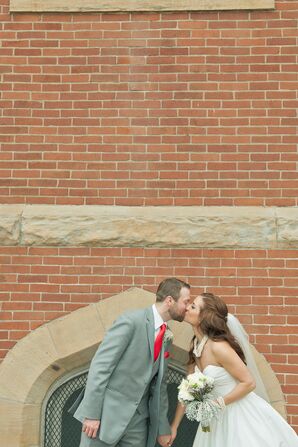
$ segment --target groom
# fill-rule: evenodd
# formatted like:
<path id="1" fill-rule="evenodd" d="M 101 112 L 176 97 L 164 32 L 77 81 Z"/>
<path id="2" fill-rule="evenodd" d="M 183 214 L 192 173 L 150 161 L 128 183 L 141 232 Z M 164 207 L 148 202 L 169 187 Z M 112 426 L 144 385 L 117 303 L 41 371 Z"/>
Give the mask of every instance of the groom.
<path id="1" fill-rule="evenodd" d="M 190 285 L 176 278 L 167 278 L 159 284 L 156 295 L 156 303 L 148 308 L 125 313 L 116 320 L 106 335 L 91 363 L 83 399 L 79 405 L 74 404 L 75 410 L 74 417 L 83 423 L 80 447 L 154 447 L 157 440 L 162 447 L 168 447 L 171 443 L 171 430 L 167 419 L 168 403 L 166 381 L 168 350 L 172 340 L 170 331 L 166 331 L 166 322 L 170 320 L 183 321 L 185 314 L 186 308 L 190 300 Z"/>

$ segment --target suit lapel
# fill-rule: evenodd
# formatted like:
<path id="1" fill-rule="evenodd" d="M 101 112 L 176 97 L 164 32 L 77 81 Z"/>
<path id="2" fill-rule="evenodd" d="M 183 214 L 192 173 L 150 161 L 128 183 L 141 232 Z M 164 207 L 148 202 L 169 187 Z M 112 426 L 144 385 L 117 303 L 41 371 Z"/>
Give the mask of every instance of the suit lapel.
<path id="1" fill-rule="evenodd" d="M 160 353 L 160 367 L 164 368 L 163 367 L 164 361 L 165 345 L 165 342 L 163 341 Z"/>
<path id="2" fill-rule="evenodd" d="M 154 327 L 154 320 L 153 311 L 151 307 L 146 309 L 146 325 L 148 341 L 151 357 L 153 363 L 153 358 L 154 340 L 154 336 L 155 332 Z"/>

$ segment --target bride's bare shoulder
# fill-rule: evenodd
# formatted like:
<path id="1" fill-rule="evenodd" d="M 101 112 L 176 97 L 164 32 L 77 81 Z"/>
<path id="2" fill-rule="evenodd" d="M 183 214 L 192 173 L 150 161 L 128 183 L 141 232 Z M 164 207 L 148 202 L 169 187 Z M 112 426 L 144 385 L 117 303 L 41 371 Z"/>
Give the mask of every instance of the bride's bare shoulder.
<path id="1" fill-rule="evenodd" d="M 232 347 L 230 345 L 227 341 L 222 340 L 216 341 L 211 340 L 210 343 L 210 349 L 212 353 L 216 356 L 226 355 L 232 351 L 233 351 Z"/>

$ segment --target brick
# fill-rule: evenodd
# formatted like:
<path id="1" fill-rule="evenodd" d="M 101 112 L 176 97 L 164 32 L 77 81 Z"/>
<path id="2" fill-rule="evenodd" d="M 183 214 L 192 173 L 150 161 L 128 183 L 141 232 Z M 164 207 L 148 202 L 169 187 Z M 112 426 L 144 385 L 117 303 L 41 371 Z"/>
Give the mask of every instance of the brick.
<path id="1" fill-rule="evenodd" d="M 13 301 L 11 302 L 3 302 L 2 305 L 2 309 L 5 310 L 13 310 L 11 311 L 20 310 L 31 310 L 32 308 L 32 303 L 30 302 L 19 302 Z"/>
<path id="2" fill-rule="evenodd" d="M 129 14 L 89 14 L 19 14 L 9 17 L 5 7 L 2 15 L 0 37 L 3 43 L 0 71 L 2 75 L 2 148 L 0 164 L 1 185 L 0 202 L 5 203 L 31 203 L 71 205 L 98 204 L 148 206 L 297 206 L 296 133 L 296 36 L 297 2 L 277 2 L 275 11 L 254 11 Z M 0 251 L 7 259 L 2 263 L 2 271 L 13 283 L 0 283 L 3 311 L 41 311 L 47 320 L 123 290 L 125 281 L 154 291 L 162 272 L 188 276 L 195 294 L 207 286 L 225 297 L 231 309 L 243 318 L 257 346 L 277 368 L 279 378 L 288 386 L 287 374 L 294 374 L 294 358 L 276 337 L 285 336 L 290 343 L 297 343 L 294 333 L 272 333 L 274 340 L 269 346 L 257 337 L 270 327 L 274 331 L 297 326 L 297 317 L 293 314 L 297 289 L 297 250 L 209 250 L 119 249 L 76 247 L 63 248 L 47 247 L 7 247 Z M 41 318 L 25 328 L 4 329 L 3 342 L 17 340 L 46 320 Z M 298 424 L 295 407 L 288 394 L 290 421 Z M 100 278 L 98 283 L 80 283 L 78 278 Z M 0 350 L 1 359 L 10 346 L 5 344 Z M 155 273 L 146 277 L 145 268 Z"/>

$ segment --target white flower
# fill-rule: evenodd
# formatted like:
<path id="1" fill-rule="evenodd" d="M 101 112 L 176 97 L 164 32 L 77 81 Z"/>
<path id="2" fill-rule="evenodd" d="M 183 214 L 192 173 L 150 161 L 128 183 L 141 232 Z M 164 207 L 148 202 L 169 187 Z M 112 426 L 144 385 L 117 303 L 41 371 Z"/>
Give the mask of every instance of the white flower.
<path id="1" fill-rule="evenodd" d="M 189 386 L 193 388 L 200 389 L 204 388 L 206 385 L 211 386 L 213 385 L 214 381 L 213 377 L 208 377 L 203 374 L 197 369 L 195 372 L 187 376 L 187 379 L 189 383 Z"/>
<path id="2" fill-rule="evenodd" d="M 197 371 L 193 373 L 188 375 L 187 378 L 188 381 L 190 386 L 193 386 L 202 383 L 203 385 L 204 381 L 205 383 L 206 377 L 200 372 Z"/>
<path id="3" fill-rule="evenodd" d="M 206 376 L 205 375 L 206 379 L 206 382 L 209 386 L 213 386 L 214 384 L 214 378 Z"/>
<path id="4" fill-rule="evenodd" d="M 194 396 L 189 392 L 189 384 L 187 379 L 182 379 L 182 381 L 180 385 L 178 387 L 179 391 L 178 395 L 178 399 L 181 401 L 192 401 L 194 400 Z"/>

